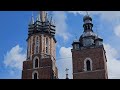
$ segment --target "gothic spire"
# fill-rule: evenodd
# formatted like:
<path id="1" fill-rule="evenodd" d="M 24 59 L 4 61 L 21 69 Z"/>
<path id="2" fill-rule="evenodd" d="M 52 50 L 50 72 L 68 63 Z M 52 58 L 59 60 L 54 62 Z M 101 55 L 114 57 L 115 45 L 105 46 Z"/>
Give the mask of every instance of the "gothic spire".
<path id="1" fill-rule="evenodd" d="M 30 25 L 34 24 L 34 20 L 33 13 L 32 11 L 32 17 L 31 18 Z"/>
<path id="2" fill-rule="evenodd" d="M 37 21 L 41 21 L 40 18 L 40 13 L 38 13 L 37 20 Z"/>
<path id="3" fill-rule="evenodd" d="M 41 22 L 45 22 L 46 20 L 46 11 L 40 11 L 40 16 Z"/>

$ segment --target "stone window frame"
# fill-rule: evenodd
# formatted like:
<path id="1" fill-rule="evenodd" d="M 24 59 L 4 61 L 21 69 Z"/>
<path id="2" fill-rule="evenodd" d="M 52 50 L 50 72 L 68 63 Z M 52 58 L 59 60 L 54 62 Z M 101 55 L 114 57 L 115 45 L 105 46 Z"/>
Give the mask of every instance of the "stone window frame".
<path id="1" fill-rule="evenodd" d="M 90 71 L 94 70 L 93 69 L 93 63 L 91 58 L 86 58 L 84 61 L 84 71 L 87 71 L 87 67 L 86 63 L 89 59 L 90 63 Z"/>
<path id="2" fill-rule="evenodd" d="M 39 75 L 38 70 L 37 72 L 36 70 L 32 72 L 32 79 L 34 79 L 34 74 L 37 73 L 37 79 L 39 79 Z"/>
<path id="3" fill-rule="evenodd" d="M 33 63 L 33 69 L 39 68 L 39 57 L 37 55 L 35 58 L 34 56 Z M 38 60 L 38 67 L 35 67 L 35 62 L 37 58 Z"/>

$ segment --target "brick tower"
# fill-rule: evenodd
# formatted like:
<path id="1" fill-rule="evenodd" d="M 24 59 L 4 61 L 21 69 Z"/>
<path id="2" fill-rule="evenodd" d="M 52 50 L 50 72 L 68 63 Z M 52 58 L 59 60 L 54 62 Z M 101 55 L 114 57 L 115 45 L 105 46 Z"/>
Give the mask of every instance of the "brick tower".
<path id="1" fill-rule="evenodd" d="M 73 79 L 108 79 L 107 68 L 106 62 L 107 62 L 106 56 L 103 44 L 103 39 L 102 39 L 97 35 L 94 33 L 92 29 L 93 25 L 92 23 L 92 19 L 89 15 L 85 15 L 83 19 L 84 24 L 83 25 L 84 31 L 82 35 L 81 35 L 79 40 L 74 40 L 72 44 L 73 48 L 71 49 L 72 55 L 73 71 Z"/>
<path id="2" fill-rule="evenodd" d="M 55 27 L 52 22 L 52 17 L 51 20 L 48 20 L 47 13 L 44 11 L 40 11 L 39 15 L 38 16 L 36 21 L 34 23 L 34 19 L 32 15 L 31 21 L 29 25 L 28 31 L 27 46 L 27 57 L 26 61 L 23 62 L 22 79 L 57 79 L 58 77 L 58 71 L 56 65 L 56 46 L 55 31 Z"/>

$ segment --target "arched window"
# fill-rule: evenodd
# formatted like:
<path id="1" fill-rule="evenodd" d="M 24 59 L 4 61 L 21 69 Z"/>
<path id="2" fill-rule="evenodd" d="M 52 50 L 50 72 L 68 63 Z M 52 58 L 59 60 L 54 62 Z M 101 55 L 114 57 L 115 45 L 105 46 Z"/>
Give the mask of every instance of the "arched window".
<path id="1" fill-rule="evenodd" d="M 33 68 L 38 68 L 39 66 L 39 58 L 36 56 L 33 60 Z"/>
<path id="2" fill-rule="evenodd" d="M 90 58 L 86 58 L 84 61 L 84 71 L 92 71 L 92 67 L 93 69 L 92 64 L 92 60 Z"/>
<path id="3" fill-rule="evenodd" d="M 32 75 L 32 79 L 40 79 L 38 78 L 39 76 L 38 71 L 33 71 Z"/>
<path id="4" fill-rule="evenodd" d="M 37 73 L 34 73 L 34 79 L 37 79 Z"/>
<path id="5" fill-rule="evenodd" d="M 86 62 L 86 67 L 87 71 L 91 71 L 90 62 L 88 59 Z"/>
<path id="6" fill-rule="evenodd" d="M 38 59 L 36 59 L 35 62 L 35 68 L 39 67 L 38 66 Z"/>
<path id="7" fill-rule="evenodd" d="M 46 38 L 46 54 L 48 54 L 48 47 L 49 45 L 48 38 Z"/>

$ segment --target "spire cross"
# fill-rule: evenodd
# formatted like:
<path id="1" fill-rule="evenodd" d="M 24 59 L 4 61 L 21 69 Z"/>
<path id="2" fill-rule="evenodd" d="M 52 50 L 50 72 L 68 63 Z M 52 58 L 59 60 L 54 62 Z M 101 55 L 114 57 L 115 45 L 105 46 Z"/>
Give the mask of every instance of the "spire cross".
<path id="1" fill-rule="evenodd" d="M 68 74 L 68 70 L 70 69 L 66 68 L 65 70 L 67 75 Z"/>

